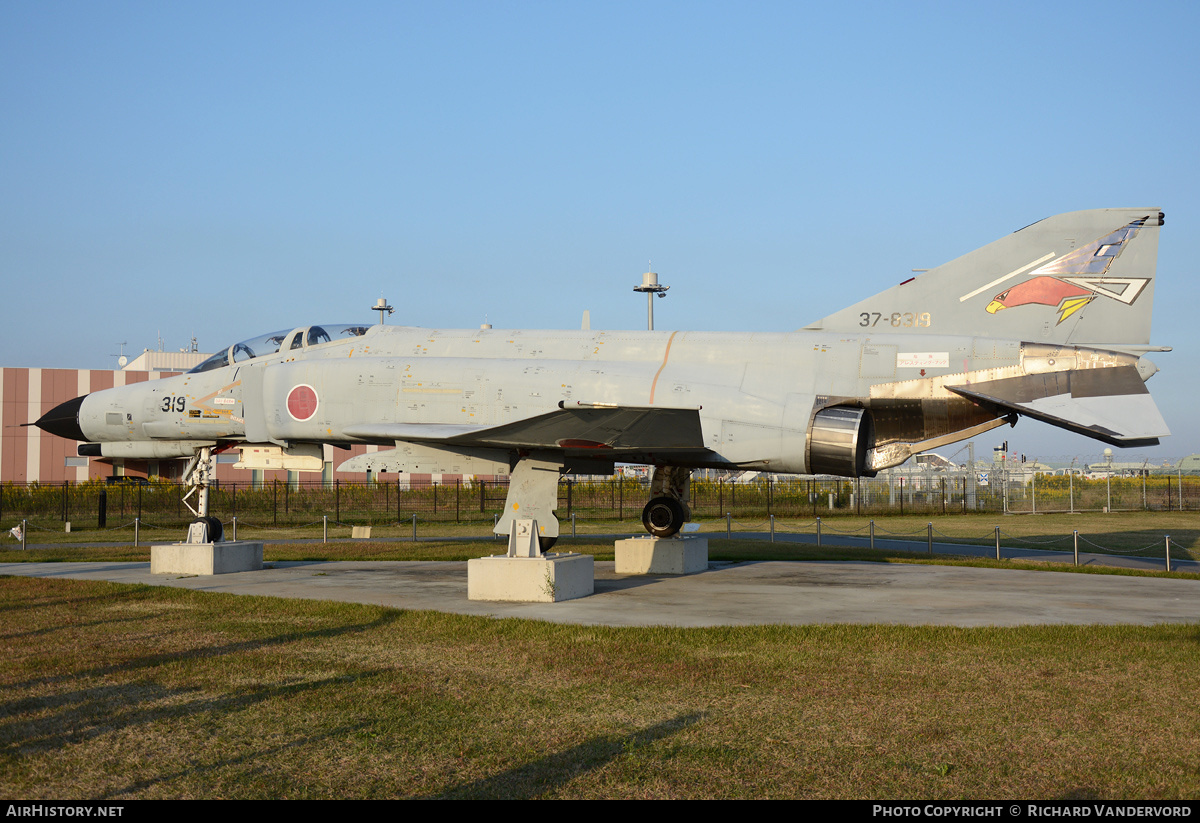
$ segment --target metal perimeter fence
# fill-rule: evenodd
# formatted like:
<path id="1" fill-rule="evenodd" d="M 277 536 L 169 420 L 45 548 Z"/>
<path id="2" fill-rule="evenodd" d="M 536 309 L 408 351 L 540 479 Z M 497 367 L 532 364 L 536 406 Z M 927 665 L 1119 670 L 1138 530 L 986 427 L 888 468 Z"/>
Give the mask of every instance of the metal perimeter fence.
<path id="1" fill-rule="evenodd" d="M 793 521 L 777 524 L 773 515 L 765 522 L 738 522 L 728 513 L 725 522 L 726 536 L 731 538 L 748 532 L 759 538 L 765 529 L 770 542 L 776 542 L 776 535 L 807 535 L 818 547 L 823 545 L 823 539 L 833 546 L 876 549 L 877 541 L 917 553 L 923 548 L 932 556 L 936 542 L 939 553 L 954 553 L 961 547 L 976 556 L 984 556 L 977 551 L 984 546 L 992 548 L 996 560 L 1040 554 L 1042 559 L 1051 559 L 1052 554 L 1060 554 L 1064 563 L 1070 555 L 1075 566 L 1080 565 L 1080 554 L 1109 555 L 1163 561 L 1166 572 L 1177 571 L 1179 562 L 1197 563 L 1200 553 L 1190 547 L 1190 537 L 1183 544 L 1166 534 L 1154 534 L 1145 530 L 1107 537 L 1116 542 L 1106 546 L 1074 530 L 1069 534 L 1020 535 L 1006 532 L 999 525 L 971 534 L 941 532 L 930 520 L 923 529 L 898 531 L 872 519 L 866 524 L 839 526 L 839 520 L 820 517 L 808 522 Z"/>
<path id="2" fill-rule="evenodd" d="M 1039 476 L 1023 484 L 996 477 L 987 485 L 972 483 L 970 474 L 946 472 L 885 474 L 875 478 L 766 477 L 752 481 L 692 480 L 690 504 L 694 519 L 738 518 L 915 515 L 979 512 L 1036 513 L 1079 511 L 1184 511 L 1200 508 L 1200 477 L 1159 475 L 1091 480 L 1069 476 Z M 490 523 L 503 509 L 509 481 L 501 480 L 463 480 L 442 484 L 379 479 L 374 482 L 316 481 L 221 482 L 210 488 L 210 513 L 227 521 L 234 517 L 272 527 L 302 526 L 324 517 L 344 525 L 408 524 L 415 515 L 425 522 Z M 103 528 L 135 519 L 164 527 L 185 524 L 193 517 L 181 500 L 185 488 L 176 483 L 152 481 L 144 485 L 112 484 L 97 480 L 79 483 L 43 484 L 0 483 L 0 529 L 25 521 L 32 527 L 61 529 L 66 522 L 74 529 Z M 650 492 L 646 484 L 634 478 L 577 479 L 566 477 L 559 483 L 559 519 L 637 521 Z"/>

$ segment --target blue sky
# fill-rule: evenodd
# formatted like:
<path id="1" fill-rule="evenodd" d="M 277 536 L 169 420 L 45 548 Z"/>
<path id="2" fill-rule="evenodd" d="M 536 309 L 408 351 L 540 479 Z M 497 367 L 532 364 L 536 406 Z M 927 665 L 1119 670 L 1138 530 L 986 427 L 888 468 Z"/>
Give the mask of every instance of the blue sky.
<path id="1" fill-rule="evenodd" d="M 876 3 L 426 2 L 417 3 L 11 2 L 0 6 L 0 256 L 6 308 L 0 339 L 3 365 L 111 368 L 120 349 L 183 348 L 194 333 L 205 352 L 263 331 L 318 322 L 370 320 L 369 306 L 382 294 L 398 309 L 391 322 L 456 327 L 479 325 L 576 328 L 588 308 L 595 328 L 642 328 L 645 301 L 631 291 L 650 260 L 672 292 L 656 304 L 658 328 L 787 331 L 1049 215 L 1084 208 L 1157 205 L 1168 215 L 1161 237 L 1153 342 L 1176 350 L 1153 358 L 1163 370 L 1149 384 L 1175 435 L 1157 448 L 1120 454 L 1159 460 L 1200 451 L 1196 413 L 1200 334 L 1188 246 L 1200 223 L 1197 159 L 1200 6 L 1193 3 Z M 1032 456 L 1098 455 L 1103 445 L 1026 421 L 975 441 L 981 451 L 1002 440 Z"/>

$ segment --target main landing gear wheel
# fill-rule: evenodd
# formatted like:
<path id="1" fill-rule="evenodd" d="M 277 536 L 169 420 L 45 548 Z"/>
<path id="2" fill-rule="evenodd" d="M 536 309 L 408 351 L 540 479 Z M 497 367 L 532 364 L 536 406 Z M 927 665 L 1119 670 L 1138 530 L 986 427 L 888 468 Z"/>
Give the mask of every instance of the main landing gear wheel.
<path id="1" fill-rule="evenodd" d="M 214 516 L 196 518 L 193 522 L 200 522 L 206 524 L 208 537 L 208 541 L 212 543 L 222 542 L 223 533 L 223 527 L 220 519 Z"/>
<path id="2" fill-rule="evenodd" d="M 670 497 L 658 497 L 650 500 L 643 510 L 642 517 L 643 525 L 650 534 L 656 537 L 663 538 L 671 537 L 679 532 L 687 518 L 684 508 L 680 502 Z"/>

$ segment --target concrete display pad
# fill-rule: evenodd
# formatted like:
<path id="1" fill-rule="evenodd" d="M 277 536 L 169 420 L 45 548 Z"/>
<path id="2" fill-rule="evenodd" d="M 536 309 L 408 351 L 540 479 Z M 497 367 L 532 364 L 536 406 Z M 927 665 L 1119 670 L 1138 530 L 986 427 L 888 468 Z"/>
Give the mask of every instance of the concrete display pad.
<path id="1" fill-rule="evenodd" d="M 527 602 L 557 602 L 588 596 L 594 593 L 594 558 L 590 555 L 565 553 L 545 555 L 540 557 L 511 557 L 500 555 L 468 560 L 468 600 Z"/>
<path id="2" fill-rule="evenodd" d="M 263 543 L 252 541 L 230 541 L 228 542 L 195 544 L 183 543 L 151 546 L 151 574 L 174 574 L 211 575 L 263 570 Z"/>
<path id="3" fill-rule="evenodd" d="M 1200 612 L 1200 580 L 1126 577 L 996 568 L 985 569 L 859 562 L 772 562 L 713 563 L 706 573 L 682 576 L 616 575 L 613 561 L 595 562 L 595 594 L 560 603 L 467 600 L 467 561 L 274 561 L 260 571 L 212 576 L 152 575 L 149 562 L 102 562 L 24 562 L 0 564 L 0 574 L 177 587 L 196 591 L 325 600 L 503 618 L 521 618 L 582 625 L 695 627 L 728 625 L 877 623 L 908 625 L 982 626 L 1195 623 Z"/>
<path id="4" fill-rule="evenodd" d="M 638 537 L 615 541 L 615 561 L 617 574 L 662 574 L 677 575 L 697 573 L 708 569 L 708 539 L 703 537 L 669 538 Z"/>

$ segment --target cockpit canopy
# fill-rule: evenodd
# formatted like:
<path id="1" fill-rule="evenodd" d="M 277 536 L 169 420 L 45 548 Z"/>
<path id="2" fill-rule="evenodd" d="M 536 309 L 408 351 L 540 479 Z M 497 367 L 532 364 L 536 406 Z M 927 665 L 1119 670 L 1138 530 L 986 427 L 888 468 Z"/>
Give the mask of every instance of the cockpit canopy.
<path id="1" fill-rule="evenodd" d="M 358 324 L 329 324 L 268 333 L 236 343 L 210 357 L 189 371 L 189 373 L 199 373 L 284 351 L 296 350 L 361 336 L 366 333 L 370 326 Z"/>

